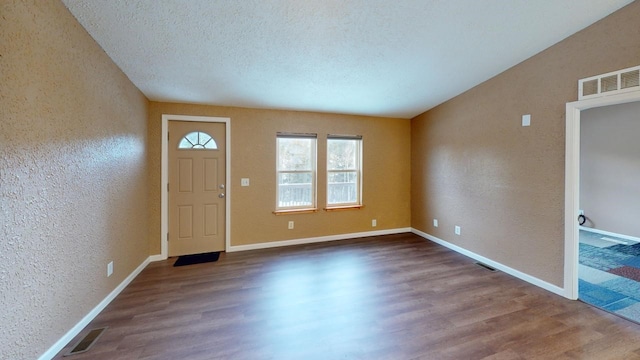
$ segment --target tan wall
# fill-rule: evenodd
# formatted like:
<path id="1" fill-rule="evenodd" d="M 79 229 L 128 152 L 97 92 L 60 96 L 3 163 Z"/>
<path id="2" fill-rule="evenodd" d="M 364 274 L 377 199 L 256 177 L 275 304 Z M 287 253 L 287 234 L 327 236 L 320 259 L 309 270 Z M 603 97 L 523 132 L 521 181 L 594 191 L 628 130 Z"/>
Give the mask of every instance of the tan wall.
<path id="1" fill-rule="evenodd" d="M 287 111 L 264 110 L 151 102 L 149 114 L 149 174 L 151 187 L 149 195 L 150 202 L 149 237 L 151 254 L 160 254 L 160 173 L 161 119 L 162 114 L 213 116 L 231 118 L 231 190 L 232 194 L 231 215 L 231 245 L 243 245 L 285 240 L 406 227 L 410 227 L 410 124 L 409 120 Z M 315 213 L 274 216 L 276 181 L 275 167 L 276 132 L 301 132 L 318 134 L 318 202 L 321 208 L 325 201 L 326 185 L 326 134 L 363 134 L 363 198 L 365 207 L 360 210 L 332 212 L 319 211 Z M 250 178 L 250 187 L 240 187 L 240 178 Z M 287 223 L 291 220 L 295 222 L 295 229 L 287 230 Z M 375 228 L 371 228 L 371 221 L 375 217 L 379 225 Z"/>
<path id="2" fill-rule="evenodd" d="M 146 216 L 147 190 L 145 141 L 146 137 L 147 100 L 107 56 L 59 1 L 0 1 L 0 217 L 0 359 L 35 359 L 47 350 L 78 322 L 148 257 Z M 106 278 L 106 264 L 113 259 L 115 268 L 113 276 Z"/>
<path id="3" fill-rule="evenodd" d="M 563 265 L 565 103 L 576 100 L 578 79 L 640 64 L 640 27 L 634 26 L 640 18 L 640 2 L 635 2 L 603 20 L 478 86 L 412 120 L 412 227 L 558 286 L 563 286 Z M 531 127 L 521 127 L 522 114 L 532 114 Z M 462 226 L 462 236 L 454 236 L 454 225 Z M 439 228 L 433 227 L 432 218 L 439 218 Z"/>
<path id="4" fill-rule="evenodd" d="M 580 153 L 581 164 L 580 179 L 580 208 L 584 210 L 588 221 L 585 226 L 626 235 L 640 237 L 640 223 L 637 218 L 640 213 L 640 203 L 638 197 L 640 193 L 640 144 L 638 137 L 640 133 L 640 102 L 630 103 L 591 109 L 581 112 L 580 121 L 581 140 Z"/>

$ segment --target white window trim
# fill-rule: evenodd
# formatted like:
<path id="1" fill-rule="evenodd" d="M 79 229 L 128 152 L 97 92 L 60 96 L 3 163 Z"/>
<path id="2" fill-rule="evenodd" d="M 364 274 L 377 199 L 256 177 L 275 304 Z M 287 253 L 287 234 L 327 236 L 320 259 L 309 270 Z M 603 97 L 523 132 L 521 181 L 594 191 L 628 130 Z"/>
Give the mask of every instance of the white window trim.
<path id="1" fill-rule="evenodd" d="M 317 144 L 318 142 L 316 134 L 278 133 L 276 137 L 276 186 L 275 213 L 308 212 L 317 210 Z M 280 196 L 279 175 L 282 173 L 289 173 L 293 174 L 298 173 L 311 173 L 312 189 L 312 205 L 290 206 L 281 207 L 279 203 Z M 279 170 L 280 156 L 280 147 L 278 142 L 280 138 L 290 138 L 313 139 L 314 143 L 311 149 L 311 171 L 291 170 Z"/>
<path id="2" fill-rule="evenodd" d="M 359 208 L 363 206 L 362 194 L 363 172 L 363 163 L 362 159 L 363 149 L 363 143 L 362 136 L 356 135 L 327 135 L 327 174 L 326 178 L 327 186 L 326 210 L 345 208 Z M 329 170 L 329 148 L 328 144 L 330 140 L 342 140 L 356 140 L 358 145 L 356 149 L 357 153 L 356 155 L 357 165 L 355 169 L 351 169 Z M 329 177 L 331 173 L 343 173 L 346 172 L 352 172 L 356 173 L 356 182 L 357 190 L 356 188 L 357 200 L 353 202 L 339 203 L 329 203 Z"/>

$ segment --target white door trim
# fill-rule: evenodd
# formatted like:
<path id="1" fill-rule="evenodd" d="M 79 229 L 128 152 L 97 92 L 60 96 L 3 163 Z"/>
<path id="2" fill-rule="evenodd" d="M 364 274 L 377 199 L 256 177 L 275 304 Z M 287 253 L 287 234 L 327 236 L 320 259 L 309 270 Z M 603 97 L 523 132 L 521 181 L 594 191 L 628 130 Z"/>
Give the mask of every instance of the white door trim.
<path id="1" fill-rule="evenodd" d="M 161 261 L 168 258 L 168 241 L 167 237 L 168 227 L 168 193 L 167 189 L 168 179 L 168 121 L 175 121 L 210 122 L 225 123 L 226 151 L 226 165 L 225 169 L 226 175 L 226 195 L 225 232 L 225 250 L 230 248 L 230 244 L 231 240 L 230 235 L 231 213 L 230 209 L 231 199 L 231 149 L 230 118 L 220 117 L 196 116 L 162 114 L 161 164 L 161 256 Z"/>
<path id="2" fill-rule="evenodd" d="M 566 141 L 565 164 L 565 231 L 564 296 L 574 300 L 578 298 L 578 286 L 579 238 L 577 218 L 579 210 L 579 199 L 580 191 L 579 186 L 580 164 L 580 115 L 582 110 L 631 102 L 640 101 L 640 91 L 608 96 L 566 103 Z"/>

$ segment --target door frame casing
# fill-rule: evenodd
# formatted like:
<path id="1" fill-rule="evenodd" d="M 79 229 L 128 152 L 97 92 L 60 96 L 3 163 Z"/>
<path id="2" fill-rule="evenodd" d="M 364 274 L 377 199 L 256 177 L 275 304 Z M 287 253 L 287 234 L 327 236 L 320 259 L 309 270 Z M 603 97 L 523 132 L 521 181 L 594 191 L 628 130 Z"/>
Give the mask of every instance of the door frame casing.
<path id="1" fill-rule="evenodd" d="M 168 258 L 168 236 L 169 227 L 168 223 L 169 219 L 168 208 L 168 179 L 169 175 L 168 152 L 168 127 L 169 121 L 179 121 L 200 122 L 221 123 L 225 124 L 226 153 L 225 158 L 226 162 L 225 167 L 226 196 L 225 207 L 225 251 L 230 248 L 231 239 L 230 235 L 231 213 L 231 149 L 230 118 L 224 117 L 197 116 L 181 115 L 163 114 L 161 135 L 162 139 L 161 154 L 161 250 L 160 259 L 164 260 Z"/>
<path id="2" fill-rule="evenodd" d="M 579 236 L 577 219 L 579 211 L 580 189 L 579 185 L 580 175 L 580 119 L 581 111 L 601 107 L 640 101 L 640 91 L 626 93 L 566 103 L 565 184 L 565 235 L 564 284 L 564 296 L 575 301 L 578 297 Z"/>

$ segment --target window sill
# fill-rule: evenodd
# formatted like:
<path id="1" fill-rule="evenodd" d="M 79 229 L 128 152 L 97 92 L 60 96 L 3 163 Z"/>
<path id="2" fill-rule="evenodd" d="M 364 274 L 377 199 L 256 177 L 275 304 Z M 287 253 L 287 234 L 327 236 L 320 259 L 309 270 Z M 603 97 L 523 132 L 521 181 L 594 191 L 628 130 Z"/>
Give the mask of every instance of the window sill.
<path id="1" fill-rule="evenodd" d="M 278 215 L 300 214 L 309 213 L 314 213 L 318 211 L 316 208 L 309 208 L 307 209 L 297 209 L 279 210 L 273 211 L 273 214 Z"/>
<path id="2" fill-rule="evenodd" d="M 339 206 L 323 208 L 325 209 L 323 210 L 329 212 L 334 211 L 355 210 L 358 210 L 364 207 L 364 205 L 348 205 L 346 206 Z"/>

